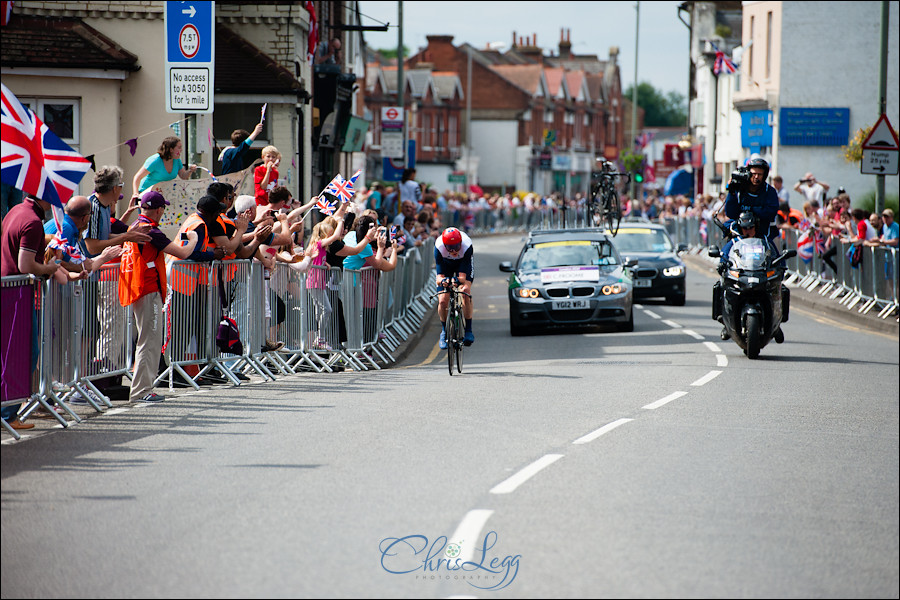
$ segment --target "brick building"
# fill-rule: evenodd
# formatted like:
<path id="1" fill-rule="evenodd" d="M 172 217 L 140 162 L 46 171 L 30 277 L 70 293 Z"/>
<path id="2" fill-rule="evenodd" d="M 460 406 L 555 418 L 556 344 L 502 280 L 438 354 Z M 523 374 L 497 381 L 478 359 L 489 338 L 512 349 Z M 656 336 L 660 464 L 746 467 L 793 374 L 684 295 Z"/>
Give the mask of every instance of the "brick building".
<path id="1" fill-rule="evenodd" d="M 559 55 L 544 55 L 535 37 L 517 38 L 514 32 L 512 46 L 505 54 L 490 48 L 479 50 L 467 44 L 453 46 L 453 36 L 439 35 L 428 36 L 428 46 L 406 61 L 409 70 L 415 72 L 418 68 L 457 73 L 463 93 L 463 103 L 471 102 L 471 139 L 467 139 L 464 106 L 459 129 L 462 156 L 468 144 L 472 149 L 470 182 L 476 182 L 486 190 L 531 190 L 543 193 L 558 191 L 571 195 L 588 190 L 591 168 L 598 157 L 616 158 L 623 145 L 625 119 L 616 49 L 612 47 L 608 61 L 601 61 L 594 55 L 578 56 L 571 54 L 571 42 L 564 31 L 559 44 Z M 470 68 L 472 87 L 470 99 L 466 88 Z"/>

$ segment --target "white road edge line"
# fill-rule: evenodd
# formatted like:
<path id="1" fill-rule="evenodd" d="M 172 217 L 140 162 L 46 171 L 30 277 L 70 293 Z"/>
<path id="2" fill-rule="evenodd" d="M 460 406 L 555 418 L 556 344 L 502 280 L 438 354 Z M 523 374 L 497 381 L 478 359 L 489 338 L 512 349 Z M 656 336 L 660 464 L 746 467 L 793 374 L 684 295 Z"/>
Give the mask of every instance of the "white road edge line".
<path id="1" fill-rule="evenodd" d="M 108 416 L 113 415 L 125 413 L 129 411 L 129 409 L 127 408 L 116 408 L 107 411 L 103 414 Z"/>
<path id="2" fill-rule="evenodd" d="M 726 355 L 722 354 L 717 354 L 717 367 L 727 367 L 728 365 L 728 360 Z"/>
<path id="3" fill-rule="evenodd" d="M 655 319 L 661 319 L 661 316 L 657 314 L 652 311 L 644 309 L 645 314 Z"/>
<path id="4" fill-rule="evenodd" d="M 703 340 L 704 338 L 705 337 L 689 329 L 684 329 L 683 332 L 684 333 L 694 338 L 694 339 Z"/>
<path id="5" fill-rule="evenodd" d="M 585 444 L 590 442 L 604 434 L 624 424 L 633 420 L 629 418 L 622 418 L 601 427 L 596 430 L 581 437 L 572 442 L 574 444 Z"/>
<path id="6" fill-rule="evenodd" d="M 715 378 L 723 372 L 719 370 L 713 370 L 708 373 L 699 379 L 690 384 L 693 386 L 701 386 L 707 383 Z"/>
<path id="7" fill-rule="evenodd" d="M 713 342 L 706 341 L 704 342 L 703 342 L 705 346 L 713 352 L 719 353 L 723 352 L 722 351 L 718 345 Z"/>
<path id="8" fill-rule="evenodd" d="M 563 457 L 565 455 L 557 454 L 549 454 L 544 456 L 525 467 L 515 474 L 491 489 L 489 493 L 496 494 L 504 494 L 512 492 L 541 470 Z"/>
<path id="9" fill-rule="evenodd" d="M 682 328 L 682 325 L 670 320 L 663 320 L 662 322 L 667 325 L 673 328 Z"/>
<path id="10" fill-rule="evenodd" d="M 646 405 L 642 407 L 643 409 L 652 410 L 660 407 L 666 404 L 687 394 L 687 392 L 677 391 L 663 398 L 652 403 Z"/>
<path id="11" fill-rule="evenodd" d="M 447 543 L 455 543 L 461 545 L 461 551 L 459 557 L 459 564 L 470 561 L 473 557 L 476 549 L 480 547 L 478 541 L 480 537 L 480 533 L 488 519 L 495 511 L 487 509 L 476 509 L 468 512 L 464 517 L 455 531 L 449 539 Z"/>

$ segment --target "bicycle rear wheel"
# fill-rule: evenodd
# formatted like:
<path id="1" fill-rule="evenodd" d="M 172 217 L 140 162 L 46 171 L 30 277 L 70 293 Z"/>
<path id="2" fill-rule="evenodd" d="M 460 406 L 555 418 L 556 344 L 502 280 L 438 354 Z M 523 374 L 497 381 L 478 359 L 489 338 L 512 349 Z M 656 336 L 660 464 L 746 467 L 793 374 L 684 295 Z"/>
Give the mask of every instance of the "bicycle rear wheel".
<path id="1" fill-rule="evenodd" d="M 611 185 L 607 190 L 606 198 L 605 215 L 608 229 L 613 237 L 617 235 L 621 215 L 620 203 L 617 191 Z"/>
<path id="2" fill-rule="evenodd" d="M 455 316 L 451 313 L 448 318 L 445 325 L 446 329 L 445 336 L 447 343 L 447 353 L 449 373 L 452 377 L 454 368 L 454 362 L 456 355 L 455 338 L 456 340 L 456 321 Z"/>

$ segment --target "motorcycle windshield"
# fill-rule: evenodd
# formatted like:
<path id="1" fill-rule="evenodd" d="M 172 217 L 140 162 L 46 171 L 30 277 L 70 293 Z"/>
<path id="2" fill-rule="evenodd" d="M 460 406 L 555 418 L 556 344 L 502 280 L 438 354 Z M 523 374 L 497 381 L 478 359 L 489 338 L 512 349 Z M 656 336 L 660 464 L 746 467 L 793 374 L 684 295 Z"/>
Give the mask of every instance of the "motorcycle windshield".
<path id="1" fill-rule="evenodd" d="M 766 263 L 768 250 L 764 241 L 758 238 L 746 238 L 736 241 L 730 253 L 730 257 L 732 265 L 736 269 L 749 271 L 764 270 Z"/>

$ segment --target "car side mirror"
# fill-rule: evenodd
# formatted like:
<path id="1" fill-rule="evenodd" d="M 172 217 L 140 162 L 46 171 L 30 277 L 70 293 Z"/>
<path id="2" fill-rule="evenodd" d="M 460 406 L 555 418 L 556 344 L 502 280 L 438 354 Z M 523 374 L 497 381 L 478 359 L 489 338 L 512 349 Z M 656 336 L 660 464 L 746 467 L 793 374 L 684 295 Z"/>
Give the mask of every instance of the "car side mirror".
<path id="1" fill-rule="evenodd" d="M 688 245 L 684 243 L 679 243 L 676 249 L 677 254 L 678 253 L 687 252 L 689 248 L 688 249 Z"/>
<path id="2" fill-rule="evenodd" d="M 634 268 L 638 266 L 639 262 L 639 260 L 635 258 L 627 257 L 624 262 L 625 267 L 630 268 Z"/>
<path id="3" fill-rule="evenodd" d="M 718 247 L 718 246 L 713 245 L 708 248 L 708 256 L 714 258 L 719 258 L 720 256 L 720 251 Z"/>
<path id="4" fill-rule="evenodd" d="M 509 261 L 504 261 L 499 264 L 499 270 L 502 272 L 514 272 L 514 270 L 511 262 Z"/>

